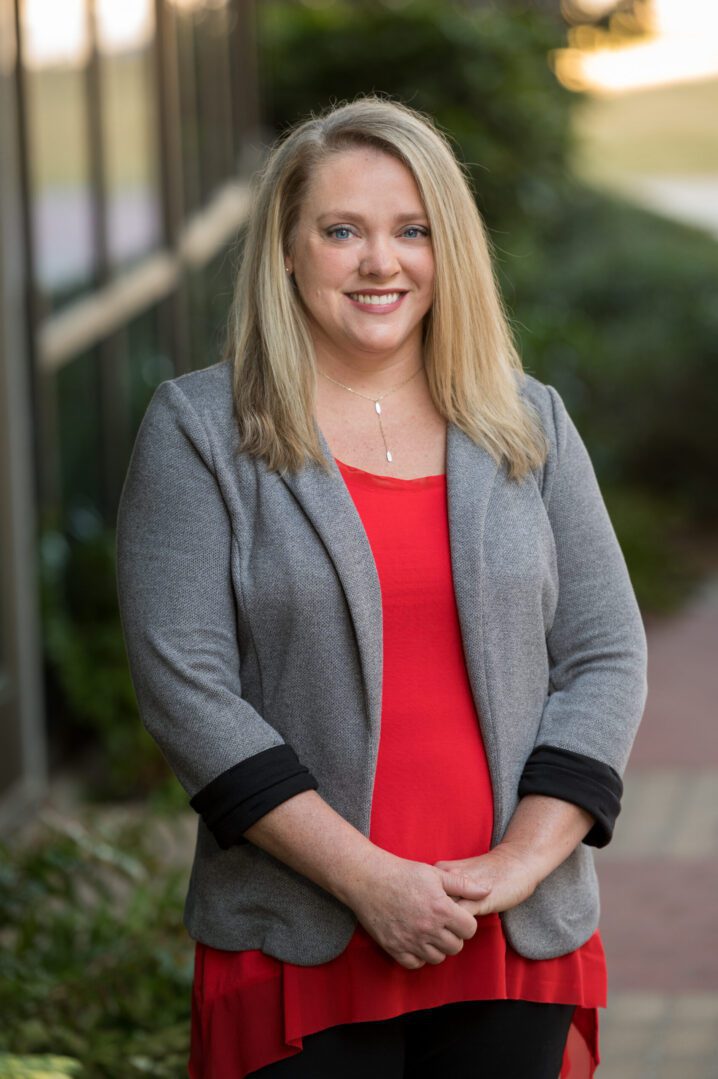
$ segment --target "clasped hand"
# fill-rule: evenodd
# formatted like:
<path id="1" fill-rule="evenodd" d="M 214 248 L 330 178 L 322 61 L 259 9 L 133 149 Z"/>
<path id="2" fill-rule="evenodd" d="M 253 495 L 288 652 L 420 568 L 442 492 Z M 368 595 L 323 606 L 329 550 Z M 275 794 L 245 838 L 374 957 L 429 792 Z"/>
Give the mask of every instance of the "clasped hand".
<path id="1" fill-rule="evenodd" d="M 432 865 L 400 858 L 383 851 L 355 895 L 352 906 L 361 924 L 389 955 L 407 969 L 416 969 L 428 963 L 439 964 L 448 956 L 457 954 L 477 930 L 476 917 L 510 909 L 529 897 L 535 889 L 540 878 L 533 860 L 508 844 L 500 844 L 485 855 L 456 861 L 440 861 Z"/>

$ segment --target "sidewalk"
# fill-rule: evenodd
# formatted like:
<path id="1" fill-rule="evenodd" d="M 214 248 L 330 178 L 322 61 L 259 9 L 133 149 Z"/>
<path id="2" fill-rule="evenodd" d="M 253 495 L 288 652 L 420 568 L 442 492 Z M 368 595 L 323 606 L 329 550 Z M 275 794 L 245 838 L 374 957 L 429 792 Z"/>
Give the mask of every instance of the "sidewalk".
<path id="1" fill-rule="evenodd" d="M 649 625 L 649 693 L 646 711 L 626 773 L 623 807 L 611 845 L 596 855 L 602 898 L 601 928 L 609 966 L 609 1008 L 601 1014 L 601 1079 L 717 1079 L 718 1063 L 718 582 L 714 582 L 680 615 Z"/>
<path id="2" fill-rule="evenodd" d="M 699 228 L 718 239 L 718 174 L 709 173 L 696 175 L 666 175 L 636 174 L 615 179 L 611 186 L 632 200 L 662 215 L 682 222 L 692 227 Z"/>

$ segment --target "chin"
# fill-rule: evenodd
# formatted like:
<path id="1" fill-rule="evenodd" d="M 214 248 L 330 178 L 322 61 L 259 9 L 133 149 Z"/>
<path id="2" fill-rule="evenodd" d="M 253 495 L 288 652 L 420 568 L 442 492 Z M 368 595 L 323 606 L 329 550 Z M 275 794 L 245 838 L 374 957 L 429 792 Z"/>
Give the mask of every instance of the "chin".
<path id="1" fill-rule="evenodd" d="M 378 334 L 366 335 L 354 339 L 355 344 L 368 350 L 375 351 L 394 351 L 399 349 L 404 346 L 411 335 L 385 334 L 376 333 Z"/>

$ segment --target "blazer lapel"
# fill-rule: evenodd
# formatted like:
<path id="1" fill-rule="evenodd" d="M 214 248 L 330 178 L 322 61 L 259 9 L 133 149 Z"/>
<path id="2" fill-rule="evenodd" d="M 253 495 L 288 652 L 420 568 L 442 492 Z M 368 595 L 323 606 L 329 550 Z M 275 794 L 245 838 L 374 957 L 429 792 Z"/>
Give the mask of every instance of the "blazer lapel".
<path id="1" fill-rule="evenodd" d="M 381 591 L 375 562 L 363 524 L 325 438 L 318 427 L 320 443 L 332 470 L 329 475 L 313 462 L 294 473 L 287 473 L 281 476 L 313 524 L 335 566 L 344 590 L 358 645 L 368 714 L 372 728 L 380 730 L 382 691 L 383 648 Z M 460 624 L 471 685 L 479 708 L 487 706 L 483 676 L 481 626 L 482 541 L 489 498 L 499 469 L 490 455 L 453 424 L 448 423 L 446 442 L 447 496 L 452 572 Z"/>
<path id="2" fill-rule="evenodd" d="M 296 472 L 283 474 L 283 479 L 314 526 L 335 566 L 343 588 L 353 623 L 359 651 L 367 710 L 371 729 L 380 730 L 383 654 L 382 609 L 380 585 L 375 562 L 365 530 L 352 498 L 321 430 L 317 428 L 323 452 L 332 469 L 328 476 L 317 463 L 311 462 Z"/>
<path id="3" fill-rule="evenodd" d="M 447 495 L 449 532 L 453 582 L 468 677 L 493 775 L 497 775 L 497 765 L 494 759 L 494 742 L 491 709 L 486 675 L 483 627 L 485 580 L 483 549 L 485 525 L 490 497 L 503 472 L 488 452 L 476 444 L 458 427 L 449 423 L 447 433 Z"/>

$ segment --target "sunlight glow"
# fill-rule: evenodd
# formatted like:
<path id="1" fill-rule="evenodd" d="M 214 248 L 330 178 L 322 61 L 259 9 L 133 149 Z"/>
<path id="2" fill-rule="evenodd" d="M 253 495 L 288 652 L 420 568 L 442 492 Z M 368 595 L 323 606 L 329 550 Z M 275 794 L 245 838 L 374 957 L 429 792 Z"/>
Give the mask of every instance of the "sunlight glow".
<path id="1" fill-rule="evenodd" d="M 714 0 L 636 0 L 634 14 L 618 13 L 610 18 L 610 31 L 591 26 L 577 26 L 568 31 L 569 48 L 552 51 L 550 62 L 559 80 L 571 90 L 587 90 L 599 94 L 614 94 L 648 87 L 715 77 L 718 73 L 718 6 Z M 623 30 L 643 30 L 644 36 L 634 41 Z"/>
<path id="2" fill-rule="evenodd" d="M 24 62 L 31 68 L 50 66 L 79 66 L 87 60 L 89 49 L 89 38 L 86 14 L 86 6 L 84 0 L 24 0 L 21 6 L 21 26 Z"/>
<path id="3" fill-rule="evenodd" d="M 25 64 L 31 68 L 54 66 L 80 67 L 87 62 L 89 51 L 89 30 L 86 0 L 23 0 L 21 7 L 21 26 Z M 98 42 L 105 53 L 140 49 L 150 41 L 154 30 L 154 8 L 152 0 L 96 0 L 96 13 Z"/>
<path id="4" fill-rule="evenodd" d="M 142 47 L 151 41 L 154 31 L 154 10 L 150 0 L 108 0 L 95 0 L 98 40 L 104 52 L 132 51 Z"/>

